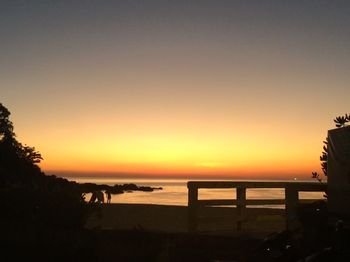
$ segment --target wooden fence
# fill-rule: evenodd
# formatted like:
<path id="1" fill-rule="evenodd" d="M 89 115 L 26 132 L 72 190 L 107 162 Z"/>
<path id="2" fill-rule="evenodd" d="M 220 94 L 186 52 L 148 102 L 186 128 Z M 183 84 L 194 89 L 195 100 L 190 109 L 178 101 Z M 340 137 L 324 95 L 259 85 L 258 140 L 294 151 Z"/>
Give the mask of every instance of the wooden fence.
<path id="1" fill-rule="evenodd" d="M 230 181 L 190 181 L 187 183 L 188 189 L 188 228 L 189 232 L 196 232 L 198 228 L 198 208 L 206 206 L 219 206 L 236 205 L 238 217 L 237 224 L 237 230 L 242 230 L 242 222 L 245 211 L 246 205 L 285 205 L 286 215 L 286 227 L 289 228 L 290 222 L 296 217 L 297 207 L 299 202 L 314 201 L 318 199 L 299 200 L 299 192 L 305 191 L 306 192 L 320 192 L 325 191 L 327 185 L 316 182 L 272 182 Z M 285 190 L 285 199 L 246 199 L 246 189 L 249 188 L 281 188 Z M 202 188 L 222 189 L 227 188 L 236 189 L 236 198 L 228 199 L 210 199 L 202 200 L 198 199 L 198 190 Z"/>

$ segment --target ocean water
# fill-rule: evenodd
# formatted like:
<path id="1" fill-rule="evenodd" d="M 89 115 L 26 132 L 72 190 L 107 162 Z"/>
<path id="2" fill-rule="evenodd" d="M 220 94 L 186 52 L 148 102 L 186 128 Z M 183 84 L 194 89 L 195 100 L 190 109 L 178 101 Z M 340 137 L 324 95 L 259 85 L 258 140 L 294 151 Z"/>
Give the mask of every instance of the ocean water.
<path id="1" fill-rule="evenodd" d="M 187 184 L 188 180 L 180 179 L 126 179 L 86 177 L 73 178 L 67 177 L 67 179 L 75 181 L 79 183 L 91 183 L 112 185 L 119 184 L 133 183 L 139 186 L 161 187 L 164 189 L 150 192 L 135 191 L 112 195 L 111 203 L 130 203 L 151 204 L 168 205 L 187 206 L 188 202 L 188 193 Z M 246 193 L 247 195 L 247 199 L 284 199 L 284 189 L 247 189 Z M 236 195 L 235 189 L 199 189 L 199 199 L 234 199 Z M 300 192 L 298 196 L 302 199 L 323 199 L 324 192 Z M 284 206 L 278 205 L 267 205 L 259 207 L 278 208 L 284 208 Z M 90 200 L 90 195 L 86 194 L 86 200 Z"/>

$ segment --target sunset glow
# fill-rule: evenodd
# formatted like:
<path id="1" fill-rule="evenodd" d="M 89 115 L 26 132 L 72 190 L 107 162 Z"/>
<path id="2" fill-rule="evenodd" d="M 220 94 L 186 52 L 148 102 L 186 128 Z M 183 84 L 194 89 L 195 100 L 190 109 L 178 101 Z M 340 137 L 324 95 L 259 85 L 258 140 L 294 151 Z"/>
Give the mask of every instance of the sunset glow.
<path id="1" fill-rule="evenodd" d="M 327 130 L 333 127 L 332 118 L 349 112 L 350 80 L 349 68 L 350 34 L 349 4 L 301 3 L 294 2 L 269 4 L 256 1 L 256 5 L 249 5 L 244 1 L 205 1 L 196 3 L 184 1 L 145 3 L 141 1 L 106 1 L 102 4 L 81 1 L 44 3 L 23 8 L 4 4 L 1 12 L 3 22 L 0 26 L 2 57 L 0 61 L 0 101 L 12 112 L 11 117 L 19 140 L 37 149 L 43 156 L 42 168 L 49 173 L 72 173 L 134 176 L 185 177 L 295 178 L 310 178 L 312 171 L 319 171 L 319 157 Z"/>

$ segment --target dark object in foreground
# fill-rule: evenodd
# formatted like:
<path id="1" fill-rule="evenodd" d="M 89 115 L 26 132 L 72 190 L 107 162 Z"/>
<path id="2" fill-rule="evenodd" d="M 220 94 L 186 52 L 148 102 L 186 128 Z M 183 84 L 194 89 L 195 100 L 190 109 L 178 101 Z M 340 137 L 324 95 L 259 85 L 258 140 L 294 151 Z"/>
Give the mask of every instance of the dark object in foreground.
<path id="1" fill-rule="evenodd" d="M 343 220 L 338 220 L 336 224 L 329 223 L 330 214 L 328 213 L 325 201 L 318 201 L 310 204 L 299 205 L 298 212 L 298 216 L 301 226 L 293 231 L 285 231 L 269 236 L 249 255 L 246 261 L 251 262 L 257 261 L 262 262 L 275 262 L 279 261 L 284 262 L 324 262 L 341 262 L 350 261 L 350 229 L 346 228 Z"/>

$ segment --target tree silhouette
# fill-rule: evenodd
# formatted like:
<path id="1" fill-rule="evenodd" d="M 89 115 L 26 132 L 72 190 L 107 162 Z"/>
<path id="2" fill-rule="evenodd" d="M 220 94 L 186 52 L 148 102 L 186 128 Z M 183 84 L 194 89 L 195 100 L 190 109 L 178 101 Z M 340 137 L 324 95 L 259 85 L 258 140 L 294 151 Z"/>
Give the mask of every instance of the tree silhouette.
<path id="1" fill-rule="evenodd" d="M 40 153 L 36 151 L 34 147 L 30 147 L 22 144 L 16 139 L 16 135 L 14 131 L 13 123 L 9 120 L 10 112 L 4 105 L 0 103 L 0 148 L 2 155 L 6 155 L 10 156 L 11 160 L 16 162 L 22 162 L 22 164 L 27 164 L 33 166 L 41 161 L 42 157 Z"/>
<path id="2" fill-rule="evenodd" d="M 7 243 L 7 255 L 14 261 L 13 257 L 23 260 L 29 258 L 46 257 L 45 261 L 76 260 L 81 261 L 85 254 L 92 254 L 82 251 L 87 249 L 87 245 L 76 244 L 78 239 L 83 242 L 87 240 L 83 227 L 91 209 L 85 202 L 78 184 L 52 175 L 45 175 L 37 164 L 42 160 L 41 154 L 32 147 L 24 145 L 17 140 L 13 124 L 10 119 L 10 111 L 0 102 L 0 200 L 0 222 L 3 226 L 0 244 L 3 245 L 2 239 Z M 6 253 L 2 253 L 1 257 L 6 257 Z M 21 252 L 12 252 L 16 250 L 21 250 Z M 63 259 L 57 260 L 57 256 Z"/>
<path id="3" fill-rule="evenodd" d="M 41 154 L 32 147 L 24 145 L 17 140 L 13 124 L 10 119 L 10 112 L 4 105 L 0 103 L 0 198 L 7 201 L 0 201 L 0 209 L 3 215 L 0 219 L 5 223 L 20 225 L 33 226 L 37 224 L 45 225 L 46 228 L 53 227 L 57 228 L 61 227 L 68 228 L 80 228 L 83 224 L 86 218 L 88 210 L 83 198 L 78 184 L 55 176 L 48 176 L 43 173 L 38 165 L 42 159 Z"/>
<path id="4" fill-rule="evenodd" d="M 13 131 L 13 125 L 11 121 L 9 119 L 10 113 L 8 109 L 0 103 L 0 139 L 2 140 L 7 138 L 14 137 L 15 135 Z"/>

